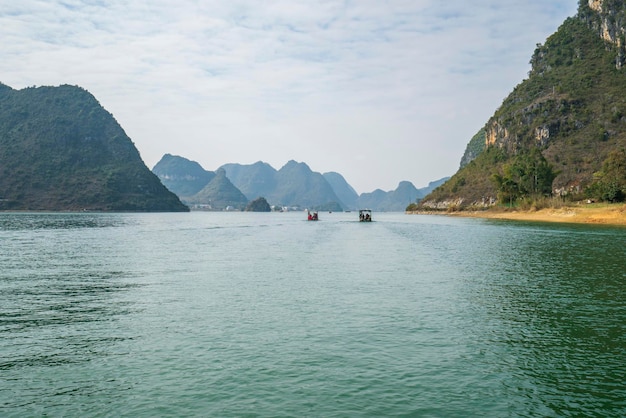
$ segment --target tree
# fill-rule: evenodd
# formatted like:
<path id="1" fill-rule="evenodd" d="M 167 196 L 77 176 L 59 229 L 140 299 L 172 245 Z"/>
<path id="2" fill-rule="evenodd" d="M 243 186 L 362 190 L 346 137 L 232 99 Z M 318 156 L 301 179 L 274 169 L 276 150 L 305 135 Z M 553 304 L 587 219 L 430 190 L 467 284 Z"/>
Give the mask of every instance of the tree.
<path id="1" fill-rule="evenodd" d="M 246 212 L 270 212 L 271 208 L 265 198 L 261 197 L 258 198 L 250 202 L 245 209 Z"/>
<path id="2" fill-rule="evenodd" d="M 539 149 L 534 148 L 529 151 L 515 156 L 510 163 L 502 165 L 502 174 L 495 173 L 492 177 L 498 191 L 498 198 L 501 202 L 508 201 L 512 204 L 515 200 L 525 197 L 537 197 L 552 194 L 552 184 L 557 174 L 553 169 L 552 165 L 544 158 Z"/>
<path id="3" fill-rule="evenodd" d="M 622 149 L 611 151 L 603 163 L 601 171 L 594 173 L 594 180 L 587 190 L 587 195 L 592 198 L 610 202 L 622 202 L 626 200 L 626 150 Z"/>

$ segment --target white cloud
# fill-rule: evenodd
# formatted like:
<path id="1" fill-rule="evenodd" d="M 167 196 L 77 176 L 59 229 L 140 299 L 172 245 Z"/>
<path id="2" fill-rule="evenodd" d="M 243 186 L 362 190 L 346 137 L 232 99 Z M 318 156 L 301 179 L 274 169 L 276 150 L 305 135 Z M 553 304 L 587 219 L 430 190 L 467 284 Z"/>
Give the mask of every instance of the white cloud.
<path id="1" fill-rule="evenodd" d="M 116 117 L 137 146 L 149 168 L 165 153 L 174 153 L 197 161 L 210 171 L 229 162 L 252 163 L 262 159 L 278 169 L 290 159 L 307 162 L 315 171 L 339 171 L 360 192 L 394 189 L 401 180 L 408 180 L 420 187 L 437 178 L 455 173 L 466 144 L 529 69 L 527 64 L 537 42 L 543 42 L 577 7 L 576 0 L 491 1 L 369 0 L 266 1 L 118 0 L 0 0 L 0 35 L 4 41 L 0 53 L 0 81 L 15 88 L 36 85 L 76 84 L 86 88 Z"/>

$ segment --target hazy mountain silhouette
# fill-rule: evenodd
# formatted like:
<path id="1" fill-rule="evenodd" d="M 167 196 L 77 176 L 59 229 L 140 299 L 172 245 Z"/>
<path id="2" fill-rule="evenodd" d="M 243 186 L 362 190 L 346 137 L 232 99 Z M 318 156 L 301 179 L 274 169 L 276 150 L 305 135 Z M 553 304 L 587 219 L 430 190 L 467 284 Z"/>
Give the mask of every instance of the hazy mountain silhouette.
<path id="1" fill-rule="evenodd" d="M 215 177 L 215 173 L 204 169 L 200 164 L 182 157 L 169 154 L 165 154 L 152 170 L 166 187 L 177 195 L 182 198 L 193 196 L 201 190 Z"/>
<path id="2" fill-rule="evenodd" d="M 226 177 L 226 173 L 224 169 L 218 169 L 210 182 L 196 194 L 186 199 L 186 202 L 193 208 L 199 208 L 213 210 L 242 210 L 246 207 L 248 200 L 244 194 L 239 189 L 234 186 L 230 180 Z"/>

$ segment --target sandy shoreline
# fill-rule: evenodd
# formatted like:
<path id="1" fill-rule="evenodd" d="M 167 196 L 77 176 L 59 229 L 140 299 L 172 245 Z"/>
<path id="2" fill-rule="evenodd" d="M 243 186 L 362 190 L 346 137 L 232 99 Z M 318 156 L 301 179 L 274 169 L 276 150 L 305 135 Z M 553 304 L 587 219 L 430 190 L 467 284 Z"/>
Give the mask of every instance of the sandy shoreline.
<path id="1" fill-rule="evenodd" d="M 508 211 L 493 209 L 481 211 L 435 212 L 408 212 L 416 214 L 437 214 L 449 216 L 470 217 L 494 219 L 547 222 L 594 224 L 613 225 L 626 226 L 626 205 L 620 204 L 621 205 L 583 206 L 578 206 L 564 207 L 556 209 L 550 208 L 538 210 L 524 211 Z"/>

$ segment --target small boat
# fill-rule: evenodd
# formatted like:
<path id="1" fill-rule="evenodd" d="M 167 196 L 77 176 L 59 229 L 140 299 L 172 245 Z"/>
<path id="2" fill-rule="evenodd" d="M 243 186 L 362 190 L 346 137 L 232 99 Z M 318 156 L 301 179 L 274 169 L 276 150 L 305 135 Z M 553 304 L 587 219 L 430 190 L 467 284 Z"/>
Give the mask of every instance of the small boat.
<path id="1" fill-rule="evenodd" d="M 308 221 L 317 221 L 319 220 L 318 216 L 318 212 L 312 212 L 314 213 L 308 212 Z"/>
<path id="2" fill-rule="evenodd" d="M 362 222 L 371 222 L 372 220 L 371 210 L 367 209 L 363 209 L 359 210 L 359 221 Z"/>

